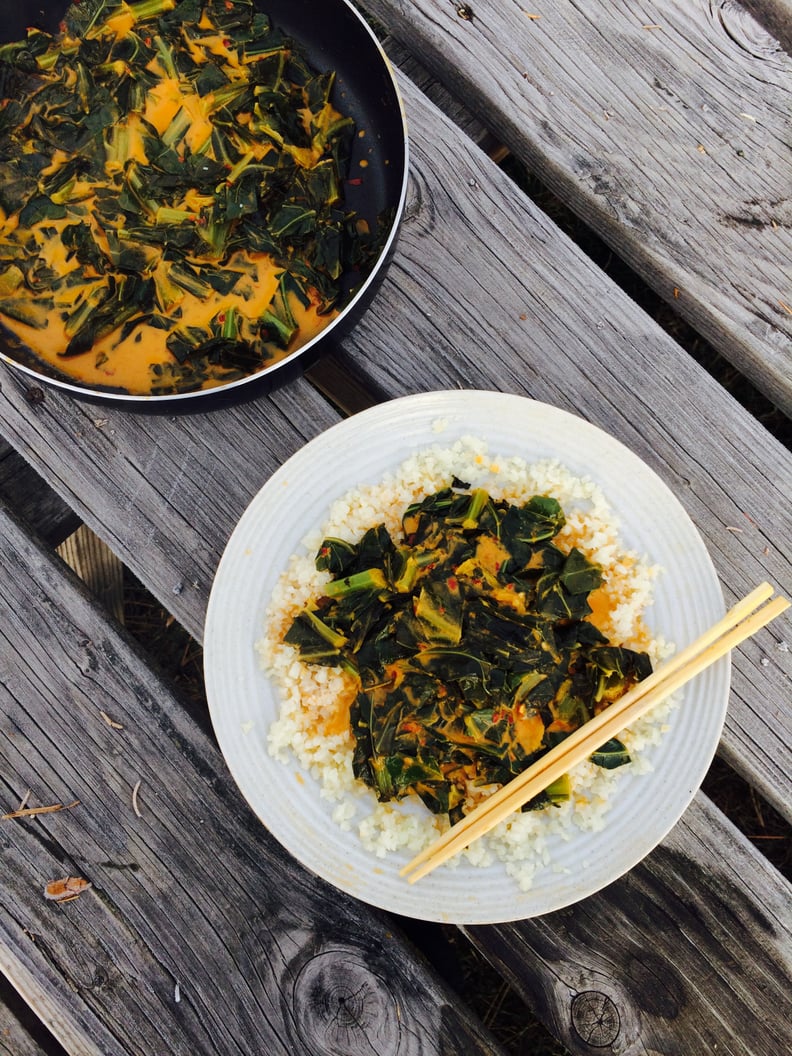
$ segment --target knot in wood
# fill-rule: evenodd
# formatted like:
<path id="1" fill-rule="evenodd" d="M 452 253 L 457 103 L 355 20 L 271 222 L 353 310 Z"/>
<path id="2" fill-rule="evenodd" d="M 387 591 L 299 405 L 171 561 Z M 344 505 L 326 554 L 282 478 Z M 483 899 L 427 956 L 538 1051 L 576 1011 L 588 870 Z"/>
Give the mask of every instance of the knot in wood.
<path id="1" fill-rule="evenodd" d="M 466 4 L 461 4 L 456 7 L 456 12 L 459 18 L 466 21 L 473 21 L 474 15 L 472 8 Z"/>
<path id="2" fill-rule="evenodd" d="M 591 1047 L 606 1047 L 614 1042 L 620 1031 L 620 1019 L 617 1007 L 607 995 L 597 991 L 585 991 L 576 995 L 571 1004 L 571 1015 L 573 1028 L 582 1040 Z"/>
<path id="3" fill-rule="evenodd" d="M 330 950 L 313 957 L 302 967 L 295 981 L 293 996 L 293 1011 L 298 1033 L 306 1049 L 317 1056 L 355 1056 L 375 1052 L 380 1056 L 397 1056 L 400 1048 L 401 1032 L 396 1002 L 384 981 L 347 950 Z"/>
<path id="4" fill-rule="evenodd" d="M 771 58 L 783 50 L 782 36 L 788 38 L 790 29 L 776 23 L 776 17 L 772 11 L 764 12 L 762 21 L 742 3 L 735 0 L 721 0 L 716 6 L 710 5 L 710 13 L 715 14 L 726 36 L 731 42 L 754 58 L 763 59 Z"/>

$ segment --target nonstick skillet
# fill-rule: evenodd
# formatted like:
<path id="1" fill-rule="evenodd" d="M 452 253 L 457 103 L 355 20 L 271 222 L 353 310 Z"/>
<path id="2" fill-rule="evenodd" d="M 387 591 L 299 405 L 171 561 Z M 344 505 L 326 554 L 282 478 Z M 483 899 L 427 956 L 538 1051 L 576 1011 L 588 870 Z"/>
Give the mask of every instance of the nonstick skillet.
<path id="1" fill-rule="evenodd" d="M 336 108 L 353 118 L 356 128 L 365 134 L 353 137 L 349 173 L 359 175 L 345 185 L 345 205 L 373 227 L 379 224 L 380 248 L 363 284 L 358 275 L 342 276 L 344 293 L 339 314 L 323 331 L 298 349 L 277 362 L 215 388 L 158 395 L 143 395 L 84 385 L 58 373 L 30 352 L 0 325 L 0 359 L 43 382 L 80 394 L 147 404 L 214 396 L 260 380 L 288 367 L 299 369 L 349 329 L 364 311 L 384 273 L 393 249 L 405 202 L 408 164 L 407 132 L 403 107 L 390 64 L 369 26 L 347 0 L 256 0 L 256 6 L 269 16 L 273 24 L 295 38 L 314 70 L 334 70 L 336 77 L 331 101 Z M 55 34 L 69 5 L 65 0 L 44 0 L 35 4 L 3 4 L 0 13 L 0 43 L 23 40 L 30 25 Z"/>

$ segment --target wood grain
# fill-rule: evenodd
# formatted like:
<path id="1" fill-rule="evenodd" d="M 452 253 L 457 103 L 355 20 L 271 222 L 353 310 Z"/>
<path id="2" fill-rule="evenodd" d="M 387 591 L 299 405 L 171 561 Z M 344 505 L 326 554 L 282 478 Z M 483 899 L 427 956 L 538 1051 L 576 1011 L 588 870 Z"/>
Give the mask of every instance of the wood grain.
<path id="1" fill-rule="evenodd" d="M 366 0 L 365 6 L 503 142 L 688 321 L 777 405 L 792 412 L 792 208 L 789 148 L 789 84 L 792 77 L 792 58 L 736 0 L 660 0 L 647 12 L 624 0 L 606 5 L 588 5 L 569 0 L 537 6 L 534 20 L 517 0 L 479 0 L 464 6 L 441 0 Z"/>
<path id="2" fill-rule="evenodd" d="M 404 80 L 412 142 L 412 194 L 391 270 L 372 307 L 345 346 L 347 368 L 373 390 L 391 396 L 434 388 L 476 386 L 524 393 L 582 414 L 626 443 L 663 477 L 685 506 L 704 537 L 731 602 L 767 577 L 782 593 L 792 593 L 792 577 L 787 546 L 792 475 L 789 454 L 562 235 L 471 142 Z M 195 636 L 200 639 L 209 588 L 222 548 L 247 502 L 284 458 L 339 417 L 308 383 L 299 380 L 239 404 L 189 413 L 140 414 L 47 390 L 41 402 L 29 402 L 29 382 L 3 365 L 0 428 L 48 482 Z M 790 816 L 790 710 L 780 690 L 792 673 L 791 653 L 782 651 L 790 626 L 781 622 L 737 655 L 732 703 L 721 751 L 783 813 Z"/>
<path id="3" fill-rule="evenodd" d="M 246 981 L 231 1012 L 233 1031 L 265 1019 L 282 1045 L 339 1045 L 338 1025 L 307 1016 L 300 1038 L 292 999 L 286 1014 L 266 984 L 274 978 L 302 981 L 300 994 L 309 1005 L 327 982 L 325 954 L 347 951 L 335 896 L 327 899 L 328 929 L 298 920 L 307 899 L 315 907 L 315 881 L 294 873 L 225 780 L 216 751 L 197 736 L 168 690 L 102 622 L 88 617 L 19 536 L 10 536 L 1 578 L 17 583 L 11 605 L 28 610 L 31 631 L 5 640 L 27 660 L 21 671 L 1 652 L 3 690 L 13 698 L 14 729 L 0 743 L 14 761 L 13 800 L 33 776 L 42 798 L 107 788 L 105 804 L 86 796 L 86 807 L 0 831 L 0 840 L 13 839 L 11 890 L 0 919 L 14 941 L 15 971 L 47 982 L 50 1010 L 65 1007 L 84 1034 L 106 1024 L 121 1033 L 119 1003 L 143 1018 L 147 1044 L 159 1014 L 190 1043 L 219 1029 L 222 972 L 242 965 Z M 411 197 L 392 268 L 368 315 L 339 352 L 340 362 L 372 390 L 392 396 L 435 388 L 480 386 L 527 394 L 576 412 L 611 432 L 644 458 L 676 492 L 707 541 L 729 601 L 767 577 L 786 594 L 792 585 L 787 547 L 792 471 L 788 454 L 559 233 L 457 128 L 405 82 L 413 152 Z M 295 448 L 339 417 L 304 380 L 211 411 L 140 414 L 47 391 L 43 402 L 28 402 L 28 382 L 1 368 L 0 428 L 197 637 L 213 572 L 226 538 L 253 493 Z M 685 985 L 688 958 L 729 982 L 710 991 L 714 998 L 741 987 L 741 965 L 706 915 L 707 875 L 687 866 L 731 849 L 706 806 L 674 832 L 675 870 L 653 856 L 637 879 L 652 895 L 635 904 L 668 929 L 665 971 Z M 555 991 L 554 945 L 571 967 L 575 953 L 564 915 L 541 921 L 545 942 L 524 984 L 559 1030 L 573 1012 L 579 1025 L 599 1016 L 605 1029 L 614 1019 L 600 992 L 614 1004 L 637 1052 L 685 1052 L 666 1004 L 647 1018 L 643 1010 L 658 988 L 655 962 L 628 987 L 606 958 L 582 957 L 578 975 L 566 969 L 567 1003 Z M 791 675 L 785 624 L 738 656 L 724 751 L 783 811 L 789 809 L 789 705 L 781 691 Z M 635 908 L 606 893 L 579 906 L 579 913 L 608 921 L 608 940 L 629 943 Z M 355 951 L 373 1001 L 380 1000 L 388 931 L 356 935 Z M 42 905 L 35 884 L 82 869 L 95 886 L 73 904 Z M 476 1052 L 453 1016 L 430 991 L 426 1002 L 440 1006 L 448 1052 Z M 104 699 L 124 704 L 125 740 L 95 717 Z M 701 968 L 683 995 L 686 1004 L 705 1000 L 710 985 Z M 765 918 L 777 888 L 761 873 L 756 913 Z M 86 773 L 78 773 L 64 748 L 79 733 Z M 747 977 L 743 1008 L 761 1000 L 761 975 Z M 205 950 L 192 943 L 206 922 L 220 937 Z M 727 1052 L 731 1019 L 709 1039 Z M 138 779 L 144 819 L 135 817 L 129 797 Z M 29 595 L 30 567 L 48 586 L 42 591 Z M 57 957 L 32 942 L 30 933 L 54 941 Z M 696 889 L 687 903 L 671 872 Z M 426 1031 L 419 1016 L 409 1027 L 411 1042 Z M 591 925 L 591 948 L 603 948 L 603 934 Z M 114 1052 L 115 1038 L 100 1035 L 100 1051 Z M 25 654 L 35 640 L 47 643 L 41 656 Z M 213 868 L 205 869 L 204 847 L 213 849 Z M 754 882 L 756 868 L 748 858 L 746 884 Z"/>
<path id="4" fill-rule="evenodd" d="M 484 1056 L 501 1052 L 487 1032 L 460 1007 L 386 920 L 360 903 L 336 893 L 285 856 L 241 800 L 215 747 L 182 712 L 170 691 L 58 560 L 35 548 L 26 532 L 0 509 L 0 788 L 0 798 L 13 809 L 28 787 L 36 802 L 80 802 L 60 813 L 0 822 L 2 909 L 0 913 L 0 966 L 69 1052 L 84 1054 L 234 1054 L 430 1056 L 459 1051 Z M 69 903 L 46 901 L 44 887 L 65 875 L 85 878 L 92 886 Z M 123 728 L 110 727 L 100 710 L 110 711 Z"/>
<path id="5" fill-rule="evenodd" d="M 94 597 L 101 601 L 119 622 L 124 621 L 124 568 L 120 560 L 108 546 L 85 525 L 81 526 L 67 538 L 57 549 L 58 554 L 77 574 L 88 587 Z"/>
<path id="6" fill-rule="evenodd" d="M 706 542 L 730 604 L 767 578 L 784 594 L 792 597 L 792 566 L 787 542 L 792 515 L 792 459 L 787 451 L 621 291 L 605 280 L 599 271 L 453 124 L 427 109 L 423 96 L 407 81 L 402 81 L 412 135 L 412 183 L 407 212 L 389 282 L 343 347 L 348 366 L 389 396 L 462 386 L 521 393 L 579 414 L 621 440 L 659 474 L 681 501 Z M 784 689 L 792 675 L 790 619 L 786 616 L 735 654 L 732 696 L 721 753 L 787 817 L 792 816 L 790 791 L 792 716 Z"/>
<path id="7" fill-rule="evenodd" d="M 221 552 L 242 510 L 276 467 L 314 435 L 338 421 L 340 415 L 306 382 L 298 379 L 277 391 L 277 397 L 259 391 L 257 399 L 170 413 L 139 413 L 89 400 L 77 400 L 56 389 L 47 389 L 39 403 L 28 403 L 29 380 L 2 365 L 0 430 L 24 449 L 26 457 L 52 487 L 111 548 L 158 599 L 199 640 L 210 587 Z"/>
<path id="8" fill-rule="evenodd" d="M 46 1052 L 6 1004 L 0 999 L 0 1055 L 5 1056 L 47 1056 Z"/>
<path id="9" fill-rule="evenodd" d="M 743 0 L 743 6 L 767 31 L 779 41 L 788 53 L 792 55 L 792 3 L 788 0 Z"/>
<path id="10" fill-rule="evenodd" d="M 0 439 L 0 497 L 11 505 L 52 545 L 58 545 L 79 527 L 79 519 L 73 512 L 38 476 L 26 461 L 4 440 Z"/>
<path id="11" fill-rule="evenodd" d="M 716 1052 L 722 1056 L 761 1056 L 792 1051 L 792 888 L 705 799 L 699 795 L 678 826 L 643 863 L 593 898 L 550 916 L 509 926 L 465 929 L 467 935 L 538 1011 L 545 1023 L 574 1053 L 589 1056 L 593 1050 L 636 1056 Z"/>

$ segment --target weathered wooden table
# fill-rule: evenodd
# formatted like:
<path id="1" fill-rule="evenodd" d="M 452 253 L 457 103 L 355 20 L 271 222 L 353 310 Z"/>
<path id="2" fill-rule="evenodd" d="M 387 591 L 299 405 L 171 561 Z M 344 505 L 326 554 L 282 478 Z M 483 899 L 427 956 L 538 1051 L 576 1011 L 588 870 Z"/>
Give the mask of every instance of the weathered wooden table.
<path id="1" fill-rule="evenodd" d="M 788 2 L 537 3 L 529 8 L 510 0 L 367 0 L 365 6 L 391 36 L 411 131 L 411 193 L 394 261 L 372 307 L 351 336 L 307 376 L 211 411 L 144 413 L 36 387 L 16 371 L 0 368 L 0 433 L 11 446 L 0 451 L 5 500 L 0 510 L 0 813 L 13 812 L 30 788 L 30 805 L 79 803 L 68 810 L 0 821 L 0 968 L 45 1027 L 43 1035 L 7 1009 L 0 1019 L 0 1051 L 11 1053 L 150 1054 L 465 1054 L 502 1052 L 500 1046 L 405 937 L 405 925 L 338 894 L 290 860 L 244 805 L 206 728 L 186 712 L 172 686 L 51 551 L 64 520 L 76 515 L 96 532 L 198 641 L 213 575 L 230 531 L 255 492 L 288 456 L 347 412 L 406 393 L 467 386 L 521 393 L 566 408 L 604 428 L 643 458 L 675 491 L 706 540 L 729 603 L 765 578 L 788 596 L 792 591 L 789 536 L 792 462 L 784 446 L 564 235 L 478 144 L 503 143 L 777 407 L 792 412 L 792 171 L 788 149 L 790 73 Z M 792 1050 L 790 885 L 701 793 L 667 839 L 635 869 L 594 897 L 547 917 L 463 931 L 572 1053 L 773 1055 Z M 737 651 L 721 756 L 782 814 L 790 815 L 790 623 L 783 619 Z M 44 900 L 45 883 L 65 874 L 89 878 L 93 887 L 71 903 Z M 64 501 L 30 524 L 31 469 Z"/>

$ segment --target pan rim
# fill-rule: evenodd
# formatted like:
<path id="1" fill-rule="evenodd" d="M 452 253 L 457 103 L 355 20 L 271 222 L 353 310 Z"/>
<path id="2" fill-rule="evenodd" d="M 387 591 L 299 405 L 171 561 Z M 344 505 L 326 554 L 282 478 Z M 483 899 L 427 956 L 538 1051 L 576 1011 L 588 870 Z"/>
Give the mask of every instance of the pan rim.
<path id="1" fill-rule="evenodd" d="M 398 197 L 390 230 L 374 266 L 352 298 L 346 303 L 335 319 L 311 339 L 288 355 L 261 369 L 238 379 L 204 389 L 174 393 L 152 394 L 131 393 L 82 384 L 76 381 L 53 377 L 38 370 L 32 365 L 19 361 L 0 347 L 0 359 L 14 371 L 18 371 L 46 385 L 81 397 L 121 403 L 150 406 L 221 397 L 273 375 L 296 363 L 340 327 L 345 324 L 368 295 L 392 253 L 405 209 L 409 181 L 410 163 L 410 149 L 406 110 L 393 65 L 376 34 L 362 15 L 349 0 L 336 0 L 355 18 L 378 52 L 398 109 L 401 132 L 402 168 Z"/>

